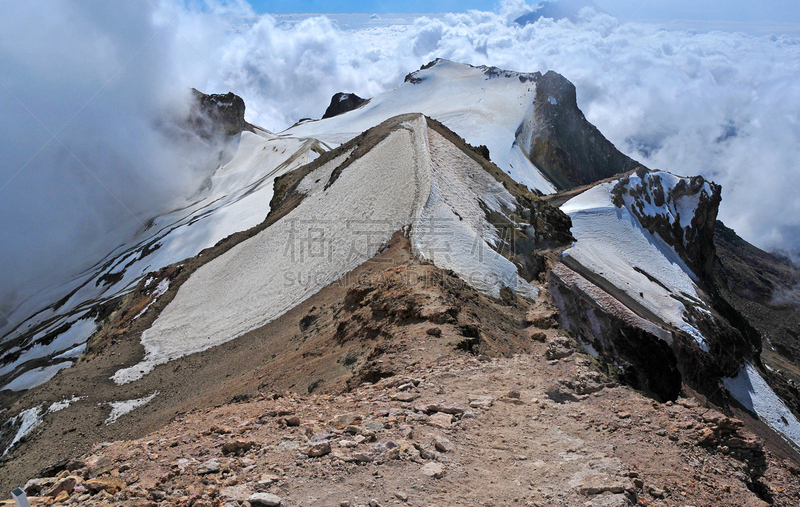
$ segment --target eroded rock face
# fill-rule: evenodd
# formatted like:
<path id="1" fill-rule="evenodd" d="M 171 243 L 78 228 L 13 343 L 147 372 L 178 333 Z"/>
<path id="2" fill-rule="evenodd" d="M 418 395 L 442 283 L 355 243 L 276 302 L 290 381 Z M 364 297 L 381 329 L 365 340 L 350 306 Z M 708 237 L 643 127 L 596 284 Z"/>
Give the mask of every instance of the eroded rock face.
<path id="1" fill-rule="evenodd" d="M 758 332 L 721 294 L 718 279 L 712 276 L 716 260 L 714 233 L 718 208 L 721 200 L 721 187 L 700 177 L 686 178 L 642 168 L 602 187 L 610 190 L 610 209 L 625 208 L 629 213 L 609 213 L 596 225 L 601 228 L 617 220 L 636 221 L 651 244 L 674 264 L 683 261 L 682 271 L 691 270 L 689 283 L 697 290 L 688 292 L 668 277 L 660 280 L 647 272 L 649 259 L 630 252 L 628 267 L 664 289 L 658 300 L 678 304 L 679 314 L 673 314 L 665 307 L 644 305 L 625 280 L 603 273 L 605 264 L 582 265 L 580 260 L 568 255 L 563 259 L 565 266 L 557 266 L 550 275 L 550 291 L 559 308 L 563 326 L 574 332 L 607 359 L 622 366 L 621 381 L 647 390 L 662 398 L 677 395 L 681 381 L 710 396 L 720 391 L 719 378 L 736 376 L 744 361 L 757 359 L 760 348 Z M 603 249 L 606 244 L 600 239 L 595 239 L 594 249 Z"/>
<path id="2" fill-rule="evenodd" d="M 605 138 L 595 126 L 588 122 L 578 107 L 575 86 L 563 76 L 553 71 L 549 72 L 535 80 L 537 87 L 533 113 L 517 130 L 516 141 L 534 164 L 558 189 L 563 190 L 596 182 L 614 175 L 634 170 L 639 164 L 617 150 L 613 144 Z"/>
<path id="3" fill-rule="evenodd" d="M 614 204 L 620 207 L 625 206 L 651 234 L 656 234 L 669 244 L 695 273 L 702 278 L 709 277 L 712 273 L 715 256 L 714 235 L 716 220 L 721 200 L 721 186 L 707 181 L 701 176 L 686 178 L 679 178 L 668 173 L 651 171 L 641 167 L 635 173 L 621 179 L 613 188 Z"/>
<path id="4" fill-rule="evenodd" d="M 551 295 L 558 308 L 562 327 L 568 329 L 590 344 L 595 351 L 611 362 L 616 362 L 620 368 L 619 380 L 628 385 L 654 394 L 663 401 L 677 399 L 681 389 L 681 374 L 678 368 L 677 359 L 672 349 L 674 338 L 670 332 L 640 317 L 604 291 L 564 265 L 557 265 L 550 271 L 548 278 Z"/>
<path id="5" fill-rule="evenodd" d="M 192 88 L 194 102 L 191 108 L 189 121 L 201 137 L 209 138 L 222 135 L 231 136 L 239 134 L 246 128 L 247 124 L 244 119 L 245 109 L 245 104 L 242 98 L 230 92 L 226 94 L 206 94 Z"/>
<path id="6" fill-rule="evenodd" d="M 353 93 L 340 93 L 335 94 L 332 98 L 330 104 L 321 119 L 325 119 L 337 116 L 355 109 L 365 102 L 366 100 Z"/>

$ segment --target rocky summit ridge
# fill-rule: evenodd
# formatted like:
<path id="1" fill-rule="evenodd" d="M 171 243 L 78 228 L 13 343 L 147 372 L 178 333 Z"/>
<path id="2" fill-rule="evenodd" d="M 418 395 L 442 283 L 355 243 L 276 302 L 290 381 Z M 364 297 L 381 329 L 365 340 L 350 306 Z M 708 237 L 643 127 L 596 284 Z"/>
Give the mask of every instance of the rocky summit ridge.
<path id="1" fill-rule="evenodd" d="M 575 87 L 558 73 L 522 73 L 437 60 L 410 74 L 400 87 L 365 101 L 352 94 L 337 94 L 323 120 L 305 120 L 277 135 L 244 121 L 244 102 L 238 96 L 195 93 L 188 123 L 202 138 L 222 137 L 234 150 L 186 206 L 156 218 L 125 247 L 110 254 L 67 287 L 54 288 L 43 306 L 18 309 L 3 332 L 0 486 L 21 486 L 36 505 L 238 506 L 281 505 L 796 505 L 800 495 L 797 477 L 800 436 L 795 307 L 776 296 L 800 282 L 798 270 L 748 244 L 716 220 L 724 189 L 700 177 L 684 177 L 646 168 L 619 152 L 580 112 Z"/>

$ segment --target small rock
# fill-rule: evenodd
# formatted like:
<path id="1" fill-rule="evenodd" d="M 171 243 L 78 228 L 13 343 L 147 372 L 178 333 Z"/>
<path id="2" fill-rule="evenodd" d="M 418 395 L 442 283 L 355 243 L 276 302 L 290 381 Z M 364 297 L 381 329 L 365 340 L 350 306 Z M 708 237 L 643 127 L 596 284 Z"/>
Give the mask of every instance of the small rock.
<path id="1" fill-rule="evenodd" d="M 557 312 L 553 311 L 531 309 L 526 315 L 524 322 L 528 326 L 533 326 L 541 329 L 545 329 L 558 327 L 558 320 L 559 316 Z"/>
<path id="2" fill-rule="evenodd" d="M 351 503 L 348 501 L 341 501 L 339 505 L 341 507 L 351 507 Z"/>
<path id="3" fill-rule="evenodd" d="M 371 432 L 379 432 L 383 430 L 384 428 L 384 424 L 378 421 L 369 421 L 364 424 L 365 428 Z M 364 434 L 363 430 L 359 433 Z"/>
<path id="4" fill-rule="evenodd" d="M 453 420 L 453 416 L 442 412 L 438 412 L 429 418 L 428 424 L 434 426 L 446 429 L 450 428 L 452 424 Z"/>
<path id="5" fill-rule="evenodd" d="M 23 489 L 28 496 L 32 496 L 36 497 L 40 496 L 42 490 L 48 490 L 57 482 L 57 478 L 38 478 L 27 481 Z"/>
<path id="6" fill-rule="evenodd" d="M 223 455 L 235 454 L 236 455 L 242 455 L 249 451 L 255 444 L 255 442 L 245 440 L 241 439 L 235 439 L 235 440 L 226 442 L 222 447 L 222 451 Z"/>
<path id="7" fill-rule="evenodd" d="M 58 497 L 62 492 L 66 492 L 68 495 L 72 493 L 78 481 L 77 477 L 72 476 L 68 476 L 60 480 L 47 492 L 45 496 L 52 497 Z"/>
<path id="8" fill-rule="evenodd" d="M 433 460 L 437 457 L 436 456 L 435 452 L 420 446 L 418 449 L 421 458 L 428 461 Z"/>
<path id="9" fill-rule="evenodd" d="M 70 496 L 68 492 L 62 490 L 53 500 L 55 503 L 62 502 L 66 501 L 69 497 Z"/>
<path id="10" fill-rule="evenodd" d="M 399 491 L 397 492 L 395 492 L 394 496 L 403 502 L 407 502 L 409 497 L 408 496 L 406 493 Z"/>
<path id="11" fill-rule="evenodd" d="M 336 416 L 332 424 L 338 429 L 343 429 L 349 426 L 354 425 L 360 424 L 363 418 L 361 416 L 353 414 L 345 414 Z"/>
<path id="12" fill-rule="evenodd" d="M 462 407 L 453 403 L 443 403 L 438 406 L 438 412 L 442 412 L 448 414 L 457 415 L 462 414 L 466 409 Z"/>
<path id="13" fill-rule="evenodd" d="M 627 419 L 631 417 L 631 414 L 627 412 L 619 412 L 618 414 L 617 412 L 617 417 L 621 419 Z"/>
<path id="14" fill-rule="evenodd" d="M 716 435 L 709 427 L 705 427 L 698 431 L 697 440 L 697 444 L 701 446 L 708 446 L 715 445 L 717 440 Z"/>
<path id="15" fill-rule="evenodd" d="M 126 487 L 126 483 L 122 480 L 116 477 L 100 477 L 102 478 L 97 478 L 84 482 L 83 484 L 88 490 L 96 492 L 103 491 L 113 495 L 120 491 Z"/>
<path id="16" fill-rule="evenodd" d="M 475 419 L 476 417 L 475 413 L 471 410 L 466 410 L 462 415 L 462 420 L 471 419 Z"/>
<path id="17" fill-rule="evenodd" d="M 559 337 L 549 343 L 545 355 L 546 359 L 551 360 L 563 359 L 572 355 L 574 351 L 570 347 L 569 340 L 563 337 Z"/>
<path id="18" fill-rule="evenodd" d="M 377 499 L 371 499 L 369 502 L 369 506 L 372 507 L 381 507 L 381 505 Z"/>
<path id="19" fill-rule="evenodd" d="M 310 457 L 318 457 L 323 456 L 331 452 L 331 447 L 329 441 L 316 441 L 311 443 L 302 453 Z"/>
<path id="20" fill-rule="evenodd" d="M 633 480 L 633 484 L 638 488 L 643 488 L 644 484 L 641 478 L 634 478 Z"/>
<path id="21" fill-rule="evenodd" d="M 219 494 L 220 498 L 227 501 L 236 502 L 237 507 L 239 502 L 244 501 L 254 492 L 246 485 L 237 485 L 223 488 Z"/>
<path id="22" fill-rule="evenodd" d="M 298 416 L 294 415 L 292 416 L 286 417 L 284 420 L 287 426 L 291 427 L 295 427 L 300 426 L 301 422 L 300 418 Z"/>
<path id="23" fill-rule="evenodd" d="M 434 446 L 437 451 L 444 453 L 453 451 L 454 447 L 450 440 L 445 437 L 441 435 L 436 435 L 434 438 Z"/>
<path id="24" fill-rule="evenodd" d="M 363 453 L 353 453 L 352 457 L 358 462 L 366 463 L 374 461 L 373 460 L 373 458 L 367 454 Z"/>
<path id="25" fill-rule="evenodd" d="M 282 499 L 276 495 L 268 493 L 256 493 L 248 497 L 247 501 L 254 507 L 266 506 L 267 507 L 276 507 L 281 505 Z"/>
<path id="26" fill-rule="evenodd" d="M 651 485 L 651 486 L 648 487 L 648 493 L 655 498 L 664 498 L 665 494 L 664 490 Z"/>
<path id="27" fill-rule="evenodd" d="M 440 328 L 436 327 L 432 327 L 427 330 L 426 333 L 431 336 L 437 337 L 441 336 L 442 332 Z"/>
<path id="28" fill-rule="evenodd" d="M 409 402 L 413 401 L 420 396 L 416 393 L 408 391 L 404 391 L 395 394 L 391 396 L 391 399 L 402 402 Z"/>
<path id="29" fill-rule="evenodd" d="M 529 338 L 533 341 L 539 342 L 542 343 L 546 342 L 547 338 L 547 336 L 544 332 L 540 331 L 533 331 L 529 334 Z"/>
<path id="30" fill-rule="evenodd" d="M 294 451 L 300 448 L 300 445 L 296 442 L 288 440 L 282 442 L 275 447 L 278 452 Z"/>
<path id="31" fill-rule="evenodd" d="M 429 462 L 422 467 L 421 471 L 425 476 L 437 479 L 443 478 L 444 474 L 444 467 L 441 463 L 433 462 Z"/>
<path id="32" fill-rule="evenodd" d="M 515 399 L 521 399 L 521 393 L 517 390 L 511 390 L 507 395 L 508 398 Z"/>
<path id="33" fill-rule="evenodd" d="M 390 450 L 398 447 L 397 443 L 391 440 L 387 440 L 385 441 L 379 442 L 375 444 L 371 447 L 371 452 L 375 454 L 379 454 L 384 453 Z"/>
<path id="34" fill-rule="evenodd" d="M 217 473 L 221 471 L 221 466 L 219 462 L 215 460 L 210 460 L 201 464 L 197 471 L 198 475 L 203 475 L 213 473 Z"/>
<path id="35" fill-rule="evenodd" d="M 493 403 L 494 399 L 490 396 L 486 395 L 481 395 L 477 396 L 469 396 L 470 404 L 469 402 L 470 407 L 475 408 L 487 409 L 491 407 Z"/>

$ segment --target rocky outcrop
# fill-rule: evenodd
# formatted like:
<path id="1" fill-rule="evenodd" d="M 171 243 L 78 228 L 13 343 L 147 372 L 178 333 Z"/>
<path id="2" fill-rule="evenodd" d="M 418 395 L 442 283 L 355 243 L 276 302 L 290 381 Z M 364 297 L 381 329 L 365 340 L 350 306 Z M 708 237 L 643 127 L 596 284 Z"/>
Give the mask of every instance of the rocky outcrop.
<path id="1" fill-rule="evenodd" d="M 588 122 L 578 107 L 575 86 L 563 76 L 553 71 L 549 71 L 536 80 L 536 94 L 533 113 L 519 128 L 516 134 L 516 142 L 541 172 L 560 190 L 593 183 L 608 177 L 635 169 L 639 164 L 617 150 L 614 145 L 603 136 L 595 126 Z"/>
<path id="2" fill-rule="evenodd" d="M 625 206 L 651 234 L 656 234 L 674 249 L 692 270 L 701 278 L 708 278 L 712 273 L 715 257 L 714 235 L 716 220 L 721 200 L 721 186 L 707 181 L 701 176 L 686 178 L 679 178 L 667 173 L 650 171 L 641 166 L 636 172 L 621 179 L 613 188 L 614 204 L 620 207 Z"/>
<path id="3" fill-rule="evenodd" d="M 325 119 L 337 116 L 355 109 L 362 105 L 366 100 L 353 93 L 340 93 L 335 94 L 332 98 L 330 104 L 321 119 Z"/>
<path id="4" fill-rule="evenodd" d="M 677 399 L 681 389 L 681 378 L 676 357 L 671 348 L 675 338 L 669 331 L 652 323 L 637 315 L 619 301 L 574 271 L 562 264 L 554 267 L 548 276 L 551 295 L 559 311 L 561 326 L 571 331 L 609 362 L 615 362 L 619 367 L 618 381 L 653 394 L 664 401 Z"/>
<path id="5" fill-rule="evenodd" d="M 230 92 L 226 94 L 206 94 L 192 88 L 193 100 L 190 111 L 189 122 L 199 135 L 207 139 L 220 136 L 235 136 L 250 126 L 244 119 L 245 104 L 242 98 Z"/>

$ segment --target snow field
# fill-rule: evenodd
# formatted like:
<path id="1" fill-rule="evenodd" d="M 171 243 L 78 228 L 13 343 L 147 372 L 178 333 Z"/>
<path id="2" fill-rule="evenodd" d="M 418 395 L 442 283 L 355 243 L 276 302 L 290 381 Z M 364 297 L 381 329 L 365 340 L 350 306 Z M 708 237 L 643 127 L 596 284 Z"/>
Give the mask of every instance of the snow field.
<path id="1" fill-rule="evenodd" d="M 536 297 L 536 290 L 518 277 L 515 266 L 488 247 L 498 241 L 497 232 L 487 221 L 478 201 L 501 213 L 503 206 L 514 209 L 517 201 L 474 161 L 428 127 L 422 115 L 403 123 L 361 158 L 351 163 L 328 189 L 324 187 L 335 168 L 346 158 L 347 153 L 314 170 L 298 186 L 307 197 L 282 220 L 198 269 L 179 290 L 176 296 L 141 338 L 147 354 L 141 363 L 118 371 L 112 378 L 118 385 L 134 381 L 170 360 L 219 345 L 268 323 L 373 257 L 394 233 L 411 225 L 411 240 L 415 252 L 440 267 L 453 270 L 477 289 L 497 297 L 504 284 L 529 297 Z"/>
<path id="2" fill-rule="evenodd" d="M 487 145 L 492 161 L 519 182 L 544 193 L 554 193 L 555 188 L 526 157 L 515 142 L 517 129 L 532 111 L 536 88 L 534 82 L 522 82 L 516 72 L 491 78 L 483 72 L 487 69 L 441 60 L 434 66 L 414 74 L 424 80 L 418 83 L 406 82 L 394 89 L 374 97 L 366 104 L 345 114 L 319 121 L 307 121 L 289 128 L 285 133 L 301 137 L 313 137 L 329 143 L 341 144 L 392 117 L 417 111 L 438 120 L 473 145 Z"/>
<path id="3" fill-rule="evenodd" d="M 615 183 L 611 182 L 596 186 L 570 200 L 560 208 L 572 218 L 572 233 L 577 241 L 564 255 L 572 258 L 591 271 L 599 275 L 668 323 L 687 332 L 697 340 L 701 347 L 707 350 L 707 346 L 700 332 L 684 319 L 685 306 L 669 295 L 683 293 L 699 300 L 693 280 L 694 275 L 671 247 L 642 227 L 636 218 L 626 207 L 618 208 L 612 202 L 611 190 Z M 636 269 L 638 268 L 662 283 L 656 283 Z"/>
<path id="4" fill-rule="evenodd" d="M 722 379 L 725 386 L 733 397 L 748 409 L 757 414 L 767 425 L 790 441 L 796 449 L 800 449 L 800 422 L 773 391 L 754 366 L 748 362 L 740 371 L 736 377 Z"/>

